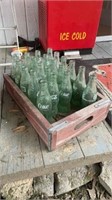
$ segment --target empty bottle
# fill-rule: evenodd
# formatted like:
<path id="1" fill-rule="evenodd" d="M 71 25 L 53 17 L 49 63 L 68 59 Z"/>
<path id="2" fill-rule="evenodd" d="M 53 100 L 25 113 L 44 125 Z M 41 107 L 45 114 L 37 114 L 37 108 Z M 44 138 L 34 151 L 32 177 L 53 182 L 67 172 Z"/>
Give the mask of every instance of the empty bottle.
<path id="1" fill-rule="evenodd" d="M 42 59 L 38 62 L 38 66 L 36 67 L 36 71 L 38 80 L 45 79 L 46 76 L 45 75 L 44 67 Z"/>
<path id="2" fill-rule="evenodd" d="M 53 49 L 51 48 L 47 48 L 47 54 L 49 58 L 53 58 Z"/>
<path id="3" fill-rule="evenodd" d="M 72 108 L 77 110 L 81 108 L 82 106 L 82 94 L 86 86 L 85 75 L 85 66 L 80 66 L 79 69 L 78 74 L 75 81 L 74 81 L 73 85 L 72 100 L 71 99 Z"/>
<path id="4" fill-rule="evenodd" d="M 30 53 L 26 52 L 25 51 L 24 57 L 24 61 L 23 59 L 24 63 L 24 65 L 27 69 L 28 67 L 29 72 L 30 71 L 31 63 L 31 58 Z"/>
<path id="5" fill-rule="evenodd" d="M 63 78 L 59 88 L 59 99 L 58 110 L 61 115 L 66 116 L 69 112 L 70 114 L 71 109 L 70 102 L 71 102 L 72 92 L 72 88 L 70 79 L 70 75 L 68 71 L 66 70 L 64 73 L 64 78 Z"/>
<path id="6" fill-rule="evenodd" d="M 44 70 L 47 77 L 47 72 L 48 72 L 51 66 L 51 62 L 49 57 L 46 53 L 43 58 L 43 60 Z"/>
<path id="7" fill-rule="evenodd" d="M 50 67 L 51 73 L 55 74 L 57 76 L 58 69 L 57 68 L 57 61 L 53 58 L 51 58 L 50 61 Z"/>
<path id="8" fill-rule="evenodd" d="M 86 87 L 83 92 L 82 97 L 82 103 L 83 107 L 85 107 L 95 102 L 96 102 L 97 98 L 97 93 L 96 80 L 96 76 L 97 75 L 93 74 L 89 76 L 89 81 Z"/>
<path id="9" fill-rule="evenodd" d="M 58 87 L 59 89 L 61 84 L 62 84 L 64 77 L 65 72 L 66 70 L 65 66 L 61 63 L 60 62 L 59 67 L 57 75 L 57 79 Z"/>
<path id="10" fill-rule="evenodd" d="M 59 53 L 60 52 L 56 51 L 54 53 L 54 58 L 56 62 L 56 66 L 58 70 L 60 61 Z"/>
<path id="11" fill-rule="evenodd" d="M 39 83 L 40 88 L 36 103 L 36 105 L 39 110 L 50 123 L 52 120 L 52 100 L 48 90 L 47 84 L 46 80 L 40 80 Z"/>
<path id="12" fill-rule="evenodd" d="M 59 93 L 57 81 L 57 77 L 56 74 L 51 74 L 51 76 L 48 83 L 48 87 L 49 91 L 52 101 L 52 117 L 54 117 L 55 118 L 58 112 L 58 107 L 59 97 Z"/>
<path id="13" fill-rule="evenodd" d="M 39 58 L 41 58 L 41 51 L 40 50 L 36 50 L 35 53 L 35 57 L 38 62 Z"/>
<path id="14" fill-rule="evenodd" d="M 23 65 L 22 61 L 18 61 L 16 65 L 16 69 L 15 82 L 18 86 L 19 88 L 20 84 L 21 74 L 21 70 Z"/>
<path id="15" fill-rule="evenodd" d="M 17 55 L 13 55 L 15 56 L 12 56 L 12 63 L 11 74 L 11 78 L 15 81 L 16 74 L 17 70 L 16 72 L 17 66 L 17 62 L 18 64 L 19 59 Z"/>
<path id="16" fill-rule="evenodd" d="M 66 71 L 67 69 L 67 60 L 66 56 L 61 56 L 61 63 L 64 67 Z"/>
<path id="17" fill-rule="evenodd" d="M 74 82 L 76 78 L 75 64 L 75 61 L 71 60 L 70 59 L 69 64 L 70 76 L 72 85 L 72 87 Z"/>
<path id="18" fill-rule="evenodd" d="M 36 104 L 36 102 L 37 94 L 39 90 L 38 80 L 36 74 L 36 72 L 32 70 L 30 70 L 30 83 L 28 85 L 28 89 L 27 93 L 29 98 L 32 102 L 35 106 Z"/>
<path id="19" fill-rule="evenodd" d="M 31 80 L 30 75 L 28 71 L 28 68 L 24 67 L 22 69 L 20 83 L 20 88 L 23 92 L 24 93 L 27 95 L 28 87 L 31 81 L 30 78 Z"/>

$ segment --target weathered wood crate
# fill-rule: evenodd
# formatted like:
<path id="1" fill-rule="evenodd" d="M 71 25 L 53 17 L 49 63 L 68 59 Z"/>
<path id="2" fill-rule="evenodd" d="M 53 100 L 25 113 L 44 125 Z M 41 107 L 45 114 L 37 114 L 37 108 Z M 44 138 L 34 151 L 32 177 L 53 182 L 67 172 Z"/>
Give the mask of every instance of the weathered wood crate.
<path id="1" fill-rule="evenodd" d="M 98 86 L 103 95 L 107 97 L 111 100 L 111 104 L 106 120 L 111 127 L 112 129 L 112 63 L 108 63 L 106 64 L 100 64 L 96 65 L 96 69 L 103 71 L 103 74 L 101 73 L 97 75 L 98 80 L 97 83 Z"/>
<path id="2" fill-rule="evenodd" d="M 4 77 L 6 88 L 9 93 L 24 113 L 27 118 L 46 145 L 50 151 L 55 149 L 59 146 L 63 144 L 67 141 L 76 136 L 82 133 L 86 130 L 100 122 L 106 118 L 110 105 L 111 101 L 107 98 L 99 94 L 100 98 L 100 100 L 99 100 L 93 104 L 74 113 L 52 124 L 49 123 L 46 119 L 39 111 L 23 93 L 10 77 L 9 75 L 5 74 L 4 73 Z"/>

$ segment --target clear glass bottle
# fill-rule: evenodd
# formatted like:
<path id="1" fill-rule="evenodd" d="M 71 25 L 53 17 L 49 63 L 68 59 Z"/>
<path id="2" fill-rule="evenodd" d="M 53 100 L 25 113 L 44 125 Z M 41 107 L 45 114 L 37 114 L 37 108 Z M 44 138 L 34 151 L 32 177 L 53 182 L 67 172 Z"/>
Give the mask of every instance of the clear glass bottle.
<path id="1" fill-rule="evenodd" d="M 70 79 L 70 75 L 68 71 L 66 70 L 64 73 L 64 78 L 63 78 L 59 88 L 59 99 L 58 110 L 60 114 L 65 116 L 70 113 L 71 109 L 70 102 L 71 102 L 72 92 L 72 88 Z"/>
<path id="2" fill-rule="evenodd" d="M 97 98 L 97 91 L 96 80 L 96 76 L 97 75 L 93 74 L 89 76 L 89 81 L 86 87 L 83 92 L 82 97 L 82 106 L 85 107 L 95 102 L 96 102 Z"/>
<path id="3" fill-rule="evenodd" d="M 30 77 L 30 82 L 28 86 L 28 90 L 27 93 L 29 98 L 32 102 L 35 106 L 36 105 L 36 101 L 38 90 L 39 92 L 39 87 L 38 80 L 36 74 L 36 72 L 32 70 L 30 70 L 30 75 L 31 79 Z"/>
<path id="4" fill-rule="evenodd" d="M 75 81 L 74 81 L 73 85 L 72 100 L 71 99 L 72 108 L 76 110 L 80 109 L 82 106 L 82 94 L 86 86 L 85 73 L 85 66 L 80 66 L 79 69 L 78 74 Z"/>
<path id="5" fill-rule="evenodd" d="M 59 67 L 57 75 L 57 79 L 58 87 L 59 89 L 61 84 L 62 84 L 64 78 L 65 70 L 66 72 L 65 66 L 61 63 L 60 62 Z"/>
<path id="6" fill-rule="evenodd" d="M 39 110 L 50 123 L 52 120 L 52 100 L 48 90 L 47 84 L 46 80 L 40 80 L 39 82 L 39 86 L 40 88 L 36 103 L 36 105 Z"/>
<path id="7" fill-rule="evenodd" d="M 59 97 L 59 93 L 57 81 L 57 77 L 56 74 L 51 74 L 50 81 L 49 79 L 48 86 L 49 91 L 52 101 L 52 117 L 54 117 L 55 118 L 58 112 L 58 107 Z"/>
<path id="8" fill-rule="evenodd" d="M 30 85 L 31 80 L 30 75 L 28 71 L 28 68 L 24 67 L 23 66 L 21 73 L 20 86 L 20 88 L 23 92 L 24 93 L 27 95 L 28 87 L 29 83 Z"/>
<path id="9" fill-rule="evenodd" d="M 70 59 L 69 64 L 70 76 L 72 85 L 72 87 L 74 82 L 76 78 L 75 64 L 75 61 L 71 60 Z"/>

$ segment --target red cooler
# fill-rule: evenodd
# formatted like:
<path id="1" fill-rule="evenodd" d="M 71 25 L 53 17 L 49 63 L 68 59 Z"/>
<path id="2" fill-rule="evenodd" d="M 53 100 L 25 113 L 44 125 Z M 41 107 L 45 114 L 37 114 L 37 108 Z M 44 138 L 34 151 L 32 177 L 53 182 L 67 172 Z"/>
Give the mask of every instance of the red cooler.
<path id="1" fill-rule="evenodd" d="M 84 49 L 88 49 L 93 48 L 95 41 L 95 40 L 97 33 L 102 8 L 103 0 L 71 0 L 65 0 L 38 0 L 39 23 L 39 38 L 42 45 L 45 50 L 49 47 L 53 48 L 53 50 L 67 50 Z"/>

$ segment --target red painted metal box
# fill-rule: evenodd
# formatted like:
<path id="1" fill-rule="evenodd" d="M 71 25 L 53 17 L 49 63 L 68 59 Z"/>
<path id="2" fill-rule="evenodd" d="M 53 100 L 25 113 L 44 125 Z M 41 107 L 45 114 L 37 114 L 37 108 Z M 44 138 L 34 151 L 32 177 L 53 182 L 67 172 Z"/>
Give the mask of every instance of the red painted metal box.
<path id="1" fill-rule="evenodd" d="M 102 8 L 103 0 L 49 0 L 39 0 L 38 2 L 39 24 L 39 38 L 41 43 L 45 50 L 49 47 L 53 48 L 53 50 L 69 50 L 82 49 L 86 49 L 93 48 L 95 41 L 95 40 L 97 33 L 100 17 Z"/>

